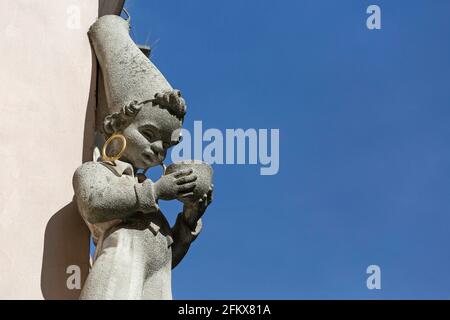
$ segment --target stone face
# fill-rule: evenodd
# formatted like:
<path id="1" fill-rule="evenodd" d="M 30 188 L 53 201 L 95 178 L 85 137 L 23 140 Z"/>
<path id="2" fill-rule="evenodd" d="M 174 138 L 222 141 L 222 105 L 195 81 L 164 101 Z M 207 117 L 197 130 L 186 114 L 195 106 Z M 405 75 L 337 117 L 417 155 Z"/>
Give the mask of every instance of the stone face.
<path id="1" fill-rule="evenodd" d="M 201 230 L 202 224 L 201 218 L 212 199 L 212 169 L 206 164 L 185 163 L 171 166 L 169 171 L 155 182 L 136 172 L 137 167 L 145 170 L 163 163 L 168 148 L 178 141 L 178 135 L 186 109 L 185 103 L 179 91 L 173 89 L 160 72 L 140 50 L 129 36 L 128 22 L 118 16 L 103 16 L 89 29 L 89 36 L 100 66 L 104 83 L 103 104 L 97 107 L 97 120 L 102 123 L 101 132 L 107 137 L 112 134 L 119 135 L 126 140 L 126 148 L 120 160 L 104 162 L 101 158 L 84 164 L 76 170 L 73 179 L 75 198 L 79 211 L 94 237 L 97 246 L 93 266 L 82 290 L 81 299 L 171 299 L 171 269 L 179 263 Z M 184 199 L 183 211 L 178 215 L 175 225 L 171 227 L 157 205 L 159 199 L 169 200 Z M 110 153 L 115 154 L 121 147 L 114 140 L 110 147 Z"/>

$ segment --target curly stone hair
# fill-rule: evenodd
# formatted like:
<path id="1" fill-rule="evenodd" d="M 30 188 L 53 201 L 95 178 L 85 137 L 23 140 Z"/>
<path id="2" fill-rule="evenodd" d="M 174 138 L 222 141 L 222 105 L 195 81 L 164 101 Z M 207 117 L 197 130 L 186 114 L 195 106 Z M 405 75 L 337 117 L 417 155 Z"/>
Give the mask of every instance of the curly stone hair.
<path id="1" fill-rule="evenodd" d="M 105 117 L 103 125 L 104 132 L 107 134 L 112 134 L 122 130 L 130 124 L 144 105 L 151 102 L 153 107 L 159 107 L 168 110 L 169 113 L 177 118 L 182 122 L 186 113 L 186 105 L 184 99 L 183 99 L 179 90 L 171 90 L 160 93 L 156 93 L 153 99 L 140 102 L 134 100 L 125 106 L 119 111 Z"/>

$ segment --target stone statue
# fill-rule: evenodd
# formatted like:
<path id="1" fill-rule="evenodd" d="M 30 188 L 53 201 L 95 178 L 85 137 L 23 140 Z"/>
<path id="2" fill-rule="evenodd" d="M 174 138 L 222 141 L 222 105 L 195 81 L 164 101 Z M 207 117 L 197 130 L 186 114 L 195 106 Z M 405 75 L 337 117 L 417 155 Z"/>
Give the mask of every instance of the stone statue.
<path id="1" fill-rule="evenodd" d="M 91 27 L 88 34 L 100 66 L 104 87 L 105 103 L 99 103 L 96 112 L 98 129 L 106 140 L 102 149 L 102 156 L 79 167 L 73 177 L 75 199 L 81 215 L 90 229 L 96 244 L 96 251 L 92 268 L 82 290 L 80 299 L 171 299 L 171 271 L 182 259 L 202 228 L 201 217 L 212 200 L 211 167 L 203 162 L 189 161 L 170 165 L 159 180 L 154 182 L 138 171 L 161 165 L 169 148 L 179 142 L 179 134 L 186 111 L 185 101 L 178 90 L 174 90 L 155 66 L 139 49 L 129 36 L 129 22 L 118 16 L 109 15 L 99 18 Z M 172 228 L 158 206 L 158 201 L 178 199 L 183 202 L 183 210 L 177 217 L 176 222 Z"/>

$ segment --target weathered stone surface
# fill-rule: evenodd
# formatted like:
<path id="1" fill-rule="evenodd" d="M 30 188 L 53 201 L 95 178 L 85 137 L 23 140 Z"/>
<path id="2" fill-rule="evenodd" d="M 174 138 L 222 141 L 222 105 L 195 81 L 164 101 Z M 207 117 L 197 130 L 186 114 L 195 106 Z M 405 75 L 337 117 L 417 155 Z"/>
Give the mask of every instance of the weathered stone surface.
<path id="1" fill-rule="evenodd" d="M 103 122 L 102 132 L 106 137 L 112 134 L 121 134 L 126 141 L 126 148 L 120 160 L 111 162 L 98 159 L 84 164 L 76 170 L 73 179 L 76 203 L 82 216 L 92 233 L 97 246 L 94 264 L 82 291 L 81 299 L 171 299 L 171 269 L 180 262 L 199 233 L 202 226 L 201 218 L 212 199 L 212 171 L 208 164 L 187 163 L 170 166 L 170 170 L 156 182 L 151 181 L 141 174 L 136 175 L 136 169 L 146 169 L 162 164 L 168 148 L 178 142 L 178 135 L 186 109 L 185 103 L 179 91 L 173 89 L 160 72 L 139 49 L 128 35 L 128 22 L 117 16 L 103 16 L 90 28 L 89 35 L 103 75 L 105 103 L 97 107 L 97 118 Z M 178 215 L 175 225 L 171 227 L 157 205 L 160 199 L 167 200 L 179 199 L 184 201 L 183 211 Z M 120 142 L 113 140 L 109 153 L 116 154 L 121 147 Z"/>
<path id="2" fill-rule="evenodd" d="M 161 73 L 137 46 L 129 35 L 129 26 L 128 22 L 119 16 L 111 15 L 107 15 L 100 18 L 91 27 L 88 33 L 91 43 L 93 47 L 101 68 L 106 95 L 107 106 L 98 110 L 100 119 L 104 119 L 108 115 L 121 110 L 121 108 L 135 100 L 140 102 L 153 99 L 155 94 L 159 92 L 168 91 L 173 89 Z"/>

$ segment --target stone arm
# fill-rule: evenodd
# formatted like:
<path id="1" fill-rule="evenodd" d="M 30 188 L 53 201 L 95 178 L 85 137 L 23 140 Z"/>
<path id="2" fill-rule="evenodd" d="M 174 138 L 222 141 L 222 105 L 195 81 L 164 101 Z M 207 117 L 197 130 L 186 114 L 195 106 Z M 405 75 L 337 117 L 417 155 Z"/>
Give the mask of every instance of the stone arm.
<path id="1" fill-rule="evenodd" d="M 212 201 L 213 197 L 213 185 L 210 186 L 209 192 L 196 202 L 194 203 L 185 203 L 183 207 L 183 212 L 178 215 L 176 222 L 172 229 L 172 233 L 174 242 L 172 245 L 172 268 L 175 268 L 179 262 L 183 259 L 189 249 L 191 243 L 196 239 L 202 228 L 202 222 L 201 218 Z"/>
<path id="2" fill-rule="evenodd" d="M 184 212 L 181 212 L 177 217 L 175 224 L 172 229 L 173 240 L 172 249 L 172 269 L 176 267 L 181 261 L 187 253 L 192 242 L 196 239 L 202 228 L 202 220 L 200 219 L 193 223 L 189 223 L 185 217 Z"/>
<path id="3" fill-rule="evenodd" d="M 124 219 L 138 212 L 148 213 L 158 211 L 158 206 L 154 194 L 153 182 L 147 179 L 140 184 L 134 177 L 126 175 L 118 176 L 101 163 L 91 162 L 87 162 L 77 169 L 73 178 L 73 185 L 76 199 L 80 212 L 87 221 L 92 224 L 96 223 L 105 222 L 116 219 Z"/>

